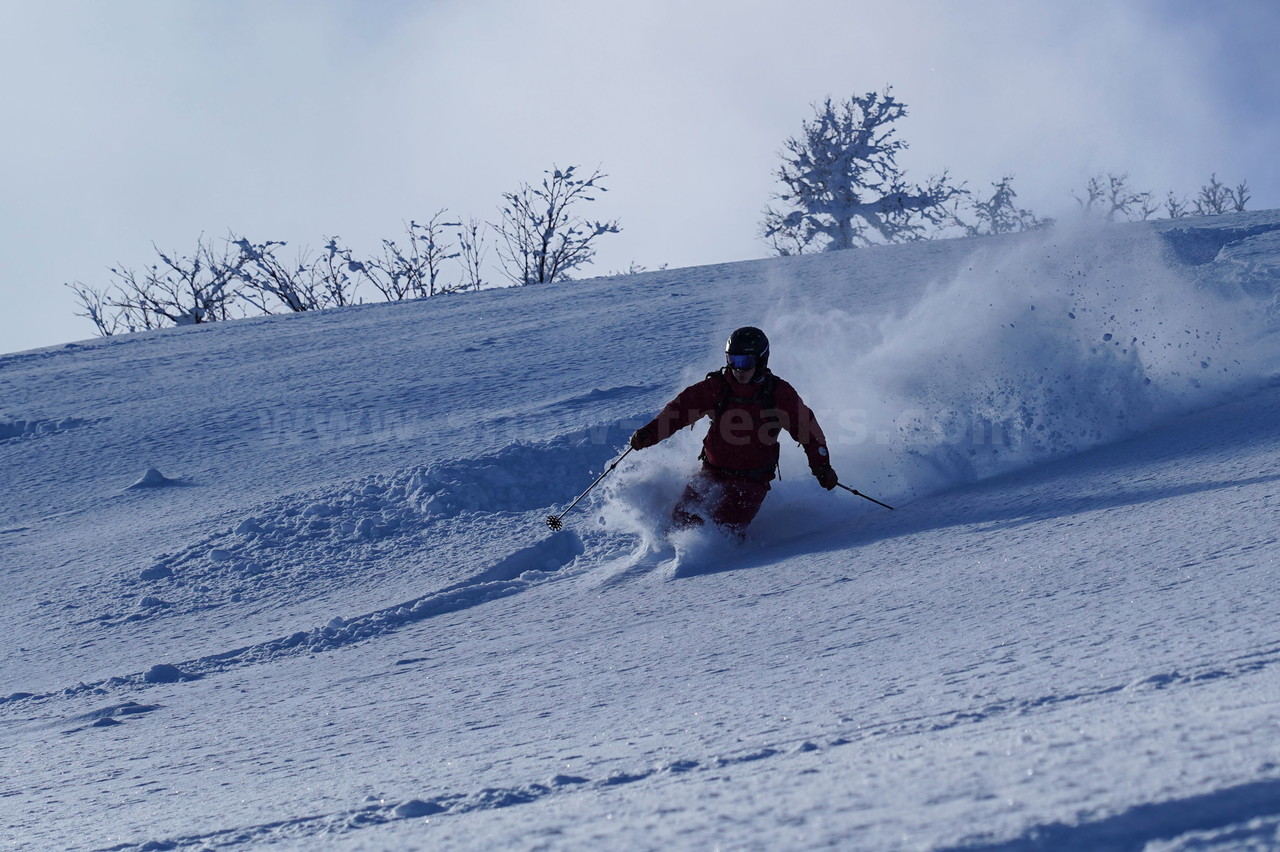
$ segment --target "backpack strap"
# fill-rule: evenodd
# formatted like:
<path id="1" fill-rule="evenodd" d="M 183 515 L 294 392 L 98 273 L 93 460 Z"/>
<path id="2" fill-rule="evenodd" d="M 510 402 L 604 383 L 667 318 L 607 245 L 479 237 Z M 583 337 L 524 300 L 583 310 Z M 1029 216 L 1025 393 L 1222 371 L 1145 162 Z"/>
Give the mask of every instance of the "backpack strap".
<path id="1" fill-rule="evenodd" d="M 738 397 L 734 395 L 724 369 L 707 373 L 707 380 L 717 377 L 721 379 L 721 390 L 712 416 L 711 429 L 716 429 L 720 418 L 732 403 L 744 403 L 755 402 L 760 405 L 762 413 L 761 418 L 775 442 L 781 430 L 780 419 L 776 406 L 775 396 L 779 379 L 771 372 L 767 371 L 761 384 L 750 397 Z M 757 470 L 743 471 L 729 471 L 723 468 L 714 468 L 724 473 L 740 476 L 759 481 L 767 481 L 778 468 L 776 463 Z M 708 465 L 705 446 L 698 457 L 704 464 Z"/>
<path id="2" fill-rule="evenodd" d="M 766 423 L 775 424 L 780 420 L 777 412 L 775 396 L 779 378 L 771 372 L 767 372 L 760 388 L 750 397 L 734 396 L 724 369 L 708 373 L 706 378 L 720 377 L 721 381 L 721 390 L 712 418 L 713 426 L 731 403 L 744 403 L 756 401 L 760 404 L 762 411 L 762 418 Z"/>

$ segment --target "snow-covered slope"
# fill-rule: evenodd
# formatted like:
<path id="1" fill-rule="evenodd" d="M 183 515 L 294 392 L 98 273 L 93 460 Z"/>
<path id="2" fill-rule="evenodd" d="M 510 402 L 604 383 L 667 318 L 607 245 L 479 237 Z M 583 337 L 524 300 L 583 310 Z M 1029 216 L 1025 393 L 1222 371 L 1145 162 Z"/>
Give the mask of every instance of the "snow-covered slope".
<path id="1" fill-rule="evenodd" d="M 122 337 L 0 357 L 0 616 L 9 636 L 0 674 L 0 848 L 902 848 L 1264 848 L 1280 843 L 1280 603 L 1275 599 L 1280 347 L 1276 340 L 1280 212 L 913 245 L 664 272 Z M 794 447 L 746 545 L 706 535 L 665 544 L 657 532 L 696 457 L 697 434 L 631 456 L 552 534 L 543 526 L 619 454 L 629 433 L 681 387 L 717 366 L 725 333 L 748 322 L 771 332 L 775 366 L 819 413 L 843 481 L 899 507 L 893 512 L 814 485 Z"/>

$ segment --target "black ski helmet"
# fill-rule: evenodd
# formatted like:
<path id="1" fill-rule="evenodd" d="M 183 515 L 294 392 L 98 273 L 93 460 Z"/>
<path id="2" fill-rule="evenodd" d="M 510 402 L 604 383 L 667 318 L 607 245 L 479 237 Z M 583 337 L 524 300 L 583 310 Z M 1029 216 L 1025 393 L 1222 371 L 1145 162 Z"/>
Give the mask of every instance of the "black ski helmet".
<path id="1" fill-rule="evenodd" d="M 769 354 L 769 340 L 763 331 L 755 327 L 748 326 L 739 328 L 732 332 L 726 343 L 726 362 L 730 361 L 729 356 L 738 355 L 748 355 L 754 357 L 754 366 L 758 369 L 763 369 L 767 367 Z"/>

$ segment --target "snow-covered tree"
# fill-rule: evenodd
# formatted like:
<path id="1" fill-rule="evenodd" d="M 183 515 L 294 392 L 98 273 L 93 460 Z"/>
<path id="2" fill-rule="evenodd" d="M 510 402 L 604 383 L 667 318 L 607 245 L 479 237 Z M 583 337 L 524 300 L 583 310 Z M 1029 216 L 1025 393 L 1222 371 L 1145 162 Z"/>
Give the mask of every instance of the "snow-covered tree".
<path id="1" fill-rule="evenodd" d="M 989 198 L 970 196 L 967 206 L 974 218 L 971 222 L 957 210 L 954 219 L 955 224 L 961 227 L 968 236 L 975 236 L 1016 232 L 1044 228 L 1052 224 L 1052 220 L 1039 218 L 1032 211 L 1018 207 L 1015 201 L 1017 194 L 1013 188 L 1013 176 L 1007 176 L 992 184 L 993 192 Z"/>
<path id="2" fill-rule="evenodd" d="M 1244 212 L 1250 196 L 1246 182 L 1242 182 L 1234 189 L 1217 180 L 1216 173 L 1211 176 L 1208 183 L 1202 186 L 1193 204 L 1194 215 L 1220 215 L 1230 212 Z"/>
<path id="3" fill-rule="evenodd" d="M 425 292 L 419 287 L 418 297 L 430 297 L 442 292 L 455 290 L 458 286 L 442 284 L 440 278 L 445 260 L 456 259 L 459 255 L 445 239 L 445 228 L 460 228 L 461 222 L 443 222 L 447 210 L 441 209 L 423 225 L 411 220 L 406 227 L 413 249 L 425 274 Z"/>
<path id="4" fill-rule="evenodd" d="M 242 253 L 243 298 L 263 313 L 271 313 L 275 302 L 290 311 L 299 312 L 349 304 L 356 285 L 362 280 L 371 284 L 389 301 L 427 297 L 455 288 L 440 283 L 444 262 L 459 256 L 443 238 L 444 228 L 459 225 L 442 221 L 445 211 L 441 209 L 426 224 L 411 220 L 405 226 L 408 242 L 404 250 L 393 240 L 383 240 L 383 256 L 365 261 L 356 261 L 349 250 L 339 246 L 336 236 L 328 241 L 325 254 L 316 259 L 301 253 L 295 262 L 283 262 L 276 254 L 286 243 L 275 241 L 254 243 L 247 239 L 233 237 L 232 242 Z"/>
<path id="5" fill-rule="evenodd" d="M 429 297 L 458 288 L 441 284 L 440 277 L 444 261 L 458 256 L 444 239 L 444 228 L 456 227 L 458 223 L 441 222 L 443 209 L 425 224 L 412 220 L 404 224 L 408 243 L 403 248 L 394 240 L 382 239 L 382 255 L 365 260 L 356 259 L 350 250 L 339 245 L 335 236 L 328 244 L 326 266 L 340 276 L 352 275 L 357 285 L 367 283 L 379 292 L 387 302 Z"/>
<path id="6" fill-rule="evenodd" d="M 1195 214 L 1200 216 L 1225 214 L 1229 208 L 1229 189 L 1213 174 L 1206 185 L 1202 186 L 1198 195 L 1194 202 L 1194 208 Z"/>
<path id="7" fill-rule="evenodd" d="M 1083 213 L 1103 215 L 1109 223 L 1121 218 L 1132 221 L 1149 219 L 1160 207 L 1153 201 L 1154 195 L 1148 191 L 1136 191 L 1130 188 L 1128 173 L 1109 173 L 1089 178 L 1084 197 L 1073 195 Z"/>
<path id="8" fill-rule="evenodd" d="M 906 107 L 887 90 L 882 94 L 871 92 L 837 104 L 829 98 L 815 108 L 816 117 L 804 123 L 801 135 L 787 140 L 777 176 L 786 188 L 776 196 L 786 206 L 781 210 L 766 208 L 762 235 L 780 255 L 819 250 L 839 250 L 882 242 L 900 242 L 924 237 L 928 226 L 937 226 L 950 218 L 946 203 L 964 190 L 951 185 L 945 172 L 922 185 L 908 183 L 896 160 L 898 153 L 909 146 L 896 136 L 895 122 L 907 115 Z"/>
<path id="9" fill-rule="evenodd" d="M 567 279 L 572 271 L 590 262 L 595 256 L 594 242 L 601 236 L 621 231 L 617 221 L 590 221 L 577 216 L 572 209 L 580 203 L 595 201 L 595 191 L 607 191 L 600 183 L 606 176 L 598 169 L 586 178 L 575 177 L 576 167 L 572 166 L 562 170 L 553 166 L 538 187 L 522 184 L 518 191 L 505 193 L 500 221 L 492 226 L 503 240 L 497 251 L 504 264 L 504 272 L 513 283 L 520 285 L 544 283 Z"/>
<path id="10" fill-rule="evenodd" d="M 1233 190 L 1229 190 L 1229 195 L 1232 205 L 1232 212 L 1245 212 L 1247 203 L 1251 197 L 1247 186 L 1247 182 L 1242 182 Z"/>
<path id="11" fill-rule="evenodd" d="M 126 328 L 123 313 L 111 304 L 108 292 L 87 286 L 80 282 L 72 282 L 65 285 L 72 290 L 81 309 L 76 315 L 84 317 L 93 322 L 100 336 L 109 337 Z"/>
<path id="12" fill-rule="evenodd" d="M 328 238 L 323 250 L 311 267 L 316 280 L 316 286 L 327 306 L 342 307 L 359 303 L 358 289 L 359 279 L 356 273 L 357 262 L 352 259 L 350 250 L 341 245 L 336 235 Z"/>
<path id="13" fill-rule="evenodd" d="M 458 287 L 462 290 L 481 290 L 484 285 L 484 262 L 488 249 L 486 238 L 487 225 L 474 217 L 458 227 L 459 261 L 463 270 L 463 278 Z"/>
<path id="14" fill-rule="evenodd" d="M 1084 212 L 1102 214 L 1109 222 L 1121 218 L 1129 220 L 1147 220 L 1161 209 L 1169 219 L 1197 216 L 1219 215 L 1235 212 L 1244 212 L 1250 196 L 1247 182 L 1242 182 L 1234 188 L 1226 185 L 1213 174 L 1191 202 L 1171 191 L 1167 192 L 1162 205 L 1156 202 L 1153 193 L 1134 191 L 1128 186 L 1128 174 L 1109 173 L 1090 178 L 1083 197 L 1072 194 Z"/>
<path id="15" fill-rule="evenodd" d="M 241 276 L 245 290 L 243 297 L 263 313 L 273 313 L 272 306 L 267 300 L 272 299 L 290 312 L 300 312 L 328 307 L 327 294 L 316 273 L 315 260 L 302 253 L 292 262 L 281 260 L 276 254 L 277 250 L 284 248 L 286 243 L 279 241 L 253 243 L 249 239 L 232 235 L 232 243 L 238 247 L 245 261 L 241 269 Z"/>
<path id="16" fill-rule="evenodd" d="M 121 331 L 134 331 L 213 322 L 230 318 L 239 297 L 242 284 L 241 271 L 245 261 L 243 254 L 229 243 L 220 251 L 201 237 L 192 255 L 178 255 L 155 248 L 159 261 L 140 272 L 123 266 L 109 269 L 116 281 L 106 289 L 96 290 L 79 283 L 69 285 L 80 301 L 83 315 L 89 317 L 104 336 Z"/>
<path id="17" fill-rule="evenodd" d="M 1171 219 L 1182 218 L 1191 215 L 1190 210 L 1185 199 L 1177 196 L 1173 191 L 1169 191 L 1166 196 L 1164 207 L 1167 218 Z"/>
<path id="18" fill-rule="evenodd" d="M 180 326 L 224 320 L 232 316 L 231 308 L 238 296 L 245 257 L 228 243 L 221 251 L 202 238 L 198 242 L 196 251 L 188 256 L 181 256 L 155 249 L 161 263 L 148 268 L 140 278 L 132 274 L 113 270 L 125 283 L 126 300 L 132 299 L 131 307 L 158 319 L 156 325 L 170 324 Z"/>
<path id="19" fill-rule="evenodd" d="M 447 221 L 444 208 L 424 222 L 412 220 L 405 224 L 406 241 L 383 239 L 381 254 L 360 258 L 336 236 L 329 237 L 318 256 L 304 250 L 291 260 L 282 257 L 285 241 L 257 242 L 231 232 L 221 250 L 201 237 L 194 253 L 185 257 L 155 249 L 161 260 L 140 272 L 123 266 L 109 270 L 116 280 L 100 289 L 77 282 L 67 284 L 78 302 L 78 314 L 92 321 L 101 336 L 178 325 L 205 323 L 253 313 L 298 312 L 357 304 L 359 292 L 374 289 L 388 302 L 481 288 L 485 285 L 486 228 L 495 227 L 506 243 L 504 272 L 518 285 L 561 280 L 594 258 L 596 238 L 620 230 L 617 221 L 588 221 L 575 214 L 577 204 L 594 201 L 604 175 L 598 170 L 586 178 L 576 177 L 576 167 L 551 170 L 538 188 L 523 185 L 519 191 L 505 194 L 502 225 L 490 226 L 479 220 Z M 449 274 L 451 260 L 458 262 L 461 272 L 454 281 Z"/>

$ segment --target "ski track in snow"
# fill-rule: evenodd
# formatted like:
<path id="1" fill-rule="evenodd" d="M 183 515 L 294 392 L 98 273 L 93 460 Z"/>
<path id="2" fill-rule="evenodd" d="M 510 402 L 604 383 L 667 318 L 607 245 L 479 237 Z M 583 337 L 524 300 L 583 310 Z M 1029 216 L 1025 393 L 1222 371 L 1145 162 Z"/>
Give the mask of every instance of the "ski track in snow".
<path id="1" fill-rule="evenodd" d="M 134 621 L 183 614 L 229 603 L 269 605 L 273 602 L 295 602 L 300 591 L 315 595 L 361 583 L 386 582 L 385 572 L 371 571 L 371 565 L 408 551 L 428 552 L 435 563 L 466 565 L 467 539 L 449 534 L 452 526 L 472 533 L 479 526 L 493 528 L 499 537 L 518 540 L 518 535 L 502 535 L 502 527 L 513 531 L 541 529 L 541 517 L 550 510 L 550 497 L 565 494 L 565 484 L 581 481 L 584 473 L 600 466 L 620 440 L 617 428 L 604 426 L 542 444 L 515 444 L 492 456 L 412 468 L 387 476 L 374 476 L 333 489 L 293 496 L 252 509 L 226 529 L 174 553 L 160 555 L 133 576 L 121 577 L 121 594 L 154 602 L 133 613 L 96 618 L 104 622 Z"/>
<path id="2" fill-rule="evenodd" d="M 0 442 L 27 440 L 54 435 L 92 426 L 106 419 L 68 417 L 55 420 L 48 419 L 0 421 Z"/>
<path id="3" fill-rule="evenodd" d="M 173 663 L 185 679 L 193 680 L 241 666 L 265 662 L 293 654 L 322 652 L 380 636 L 424 619 L 469 608 L 522 591 L 553 578 L 583 552 L 581 540 L 571 531 L 562 531 L 511 554 L 484 571 L 463 581 L 381 610 L 348 618 L 336 616 L 322 626 L 225 652 Z M 0 698 L 0 702 L 47 698 L 54 695 L 103 694 L 108 690 L 126 687 L 140 688 L 149 682 L 148 674 L 140 672 L 67 688 L 57 693 L 43 695 L 16 693 Z"/>
<path id="4" fill-rule="evenodd" d="M 877 545 L 905 547 L 944 531 L 965 546 L 1027 531 L 1067 528 L 1101 512 L 1245 491 L 1267 512 L 1270 486 L 1280 479 L 1266 415 L 1280 406 L 1280 390 L 1254 385 L 1230 408 L 1243 422 L 1213 412 L 1159 428 L 1151 440 L 1163 455 L 1146 455 L 1136 471 L 1125 468 L 1126 447 L 1110 424 L 1084 439 L 1102 448 L 1056 464 L 1062 448 L 1052 446 L 1027 469 L 994 467 L 1005 476 L 971 485 L 973 468 L 960 448 L 921 443 L 915 458 L 941 478 L 887 516 L 857 505 L 856 526 L 815 534 L 851 505 L 774 499 L 760 523 L 762 537 L 735 551 L 706 538 L 655 546 L 628 518 L 637 505 L 665 505 L 674 475 L 655 453 L 625 468 L 558 533 L 547 534 L 542 518 L 571 501 L 617 453 L 629 431 L 650 413 L 636 401 L 666 394 L 667 384 L 620 384 L 540 401 L 528 410 L 557 423 L 586 408 L 609 412 L 594 428 L 562 431 L 548 442 L 512 441 L 494 451 L 432 464 L 402 467 L 221 512 L 218 533 L 187 539 L 94 580 L 86 596 L 98 613 L 73 625 L 101 640 L 212 613 L 253 609 L 268 625 L 273 612 L 311 611 L 315 626 L 184 659 L 165 647 L 151 668 L 39 694 L 16 692 L 0 699 L 7 732 L 42 731 L 84 740 L 166 717 L 167 700 L 143 701 L 152 689 L 201 689 L 200 681 L 259 666 L 388 639 L 426 621 L 530 593 L 559 594 L 553 600 L 633 602 L 643 614 L 657 585 L 693 589 L 713 576 L 848 550 L 848 574 L 823 576 L 829 591 L 872 582 L 853 565 Z M 1238 683 L 1266 683 L 1276 677 L 1280 638 L 1260 628 L 1182 648 L 1175 658 L 1112 666 L 1092 680 L 1069 669 L 1057 690 L 1042 678 L 1031 692 L 997 672 L 1007 662 L 998 646 L 982 661 L 937 654 L 935 682 L 957 687 L 922 705 L 887 681 L 877 706 L 899 708 L 879 719 L 852 716 L 742 735 L 736 748 L 708 735 L 712 750 L 676 752 L 659 761 L 592 760 L 584 771 L 518 772 L 501 785 L 462 785 L 400 798 L 376 797 L 342 808 L 193 833 L 137 831 L 141 839 L 98 849 L 145 850 L 299 844 L 380 828 L 456 822 L 465 815 L 502 812 L 514 806 L 593 801 L 629 788 L 711 790 L 738 769 L 804 774 L 823 761 L 857 762 L 865 751 L 970 731 L 1013 731 L 1059 712 L 1074 720 L 1119 701 L 1138 707 L 1162 695 L 1188 696 Z M 1062 820 L 1028 818 L 1013 831 L 987 832 L 959 827 L 930 848 L 976 851 L 1099 848 L 1187 849 L 1254 843 L 1264 846 L 1280 832 L 1280 779 L 1264 778 Z M 1165 240 L 1181 264 L 1214 271 L 1213 285 L 1260 298 L 1277 287 L 1280 224 L 1166 232 Z M 1272 539 L 1223 543 L 1151 577 L 1152 594 L 1173 592 L 1195 572 L 1220 561 L 1242 572 L 1269 558 Z M 110 424 L 112 417 L 26 419 L 0 421 L 0 444 L 30 452 L 37 439 Z M 904 605 L 902 630 L 863 637 L 852 647 L 905 641 L 931 613 Z M 354 589 L 360 602 L 412 589 L 395 603 L 351 615 L 322 610 Z M 1054 490 L 1055 478 L 1104 483 L 1108 473 L 1119 482 L 1110 494 Z M 0 529 L 0 540 L 28 540 L 41 526 L 16 521 Z M 1191 461 L 1205 469 L 1200 480 L 1180 481 L 1170 472 Z M 41 363 L 51 352 L 0 358 L 0 367 Z M 481 354 L 502 346 L 501 338 L 487 335 L 463 351 Z M 491 426 L 531 415 L 494 409 L 485 416 Z M 1099 576 L 1087 593 L 1103 596 L 1122 581 Z M 1082 571 L 1100 560 L 1083 543 L 1074 557 Z M 760 601 L 797 594 L 797 585 L 758 592 Z M 409 673 L 426 659 L 404 654 L 393 665 Z M 829 634 L 819 657 L 850 651 Z M 1227 459 L 1233 451 L 1255 466 L 1238 470 Z M 908 423 L 898 437 L 920 431 L 919 423 Z M 780 495 L 802 493 L 788 480 Z M 0 804 L 23 794 L 5 789 Z"/>

